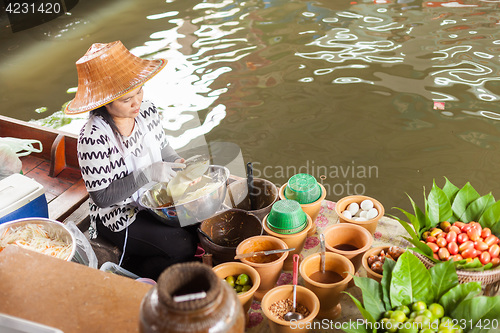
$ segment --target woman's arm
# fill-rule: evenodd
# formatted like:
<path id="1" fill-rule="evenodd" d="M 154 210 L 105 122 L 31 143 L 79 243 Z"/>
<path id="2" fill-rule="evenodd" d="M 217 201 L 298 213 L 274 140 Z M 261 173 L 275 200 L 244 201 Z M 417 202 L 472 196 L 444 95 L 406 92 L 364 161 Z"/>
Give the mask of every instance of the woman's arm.
<path id="1" fill-rule="evenodd" d="M 140 188 L 148 183 L 149 181 L 143 171 L 137 171 L 119 179 L 112 181 L 108 187 L 100 190 L 89 192 L 89 194 L 96 205 L 101 208 L 104 208 L 120 202 L 128 198 Z"/>

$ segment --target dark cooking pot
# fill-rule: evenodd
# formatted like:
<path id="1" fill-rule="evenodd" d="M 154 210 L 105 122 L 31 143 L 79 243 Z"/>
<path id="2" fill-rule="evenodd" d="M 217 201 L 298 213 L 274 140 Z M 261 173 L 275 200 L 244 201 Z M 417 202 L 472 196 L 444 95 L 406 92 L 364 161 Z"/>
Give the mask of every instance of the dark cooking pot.
<path id="1" fill-rule="evenodd" d="M 217 265 L 224 262 L 235 261 L 234 257 L 236 254 L 236 248 L 240 242 L 252 236 L 261 235 L 263 231 L 260 220 L 255 215 L 239 209 L 229 209 L 201 222 L 200 229 L 211 238 L 211 240 L 198 231 L 198 235 L 202 246 L 206 252 L 212 254 L 213 265 Z"/>

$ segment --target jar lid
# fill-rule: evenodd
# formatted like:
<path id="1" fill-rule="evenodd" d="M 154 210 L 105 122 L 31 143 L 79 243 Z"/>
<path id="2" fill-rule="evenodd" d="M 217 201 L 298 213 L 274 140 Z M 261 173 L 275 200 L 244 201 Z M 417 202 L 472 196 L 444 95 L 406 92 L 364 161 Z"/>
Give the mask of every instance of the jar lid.
<path id="1" fill-rule="evenodd" d="M 200 309 L 213 302 L 221 291 L 220 280 L 209 266 L 198 262 L 190 262 L 186 263 L 181 263 L 173 265 L 166 269 L 160 276 L 157 284 L 159 299 L 168 308 L 179 311 L 191 311 Z"/>

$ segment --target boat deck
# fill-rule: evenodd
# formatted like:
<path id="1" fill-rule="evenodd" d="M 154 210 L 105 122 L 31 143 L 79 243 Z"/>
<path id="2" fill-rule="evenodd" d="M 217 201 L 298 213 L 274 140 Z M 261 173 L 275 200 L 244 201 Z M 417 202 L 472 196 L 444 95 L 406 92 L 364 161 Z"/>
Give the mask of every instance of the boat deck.
<path id="1" fill-rule="evenodd" d="M 80 170 L 75 168 L 66 166 L 56 177 L 49 177 L 50 162 L 44 159 L 31 155 L 21 157 L 22 165 L 22 170 L 24 175 L 34 179 L 44 187 L 49 210 L 49 218 L 62 221 L 72 212 L 76 209 L 87 199 L 88 195 L 83 181 L 81 177 Z"/>
<path id="2" fill-rule="evenodd" d="M 0 137 L 10 137 L 22 139 L 39 140 L 43 148 L 41 153 L 33 152 L 26 156 L 21 157 L 23 174 L 35 180 L 44 187 L 49 210 L 49 218 L 62 221 L 83 204 L 87 200 L 88 196 L 80 171 L 77 158 L 77 135 L 10 118 L 0 115 Z"/>

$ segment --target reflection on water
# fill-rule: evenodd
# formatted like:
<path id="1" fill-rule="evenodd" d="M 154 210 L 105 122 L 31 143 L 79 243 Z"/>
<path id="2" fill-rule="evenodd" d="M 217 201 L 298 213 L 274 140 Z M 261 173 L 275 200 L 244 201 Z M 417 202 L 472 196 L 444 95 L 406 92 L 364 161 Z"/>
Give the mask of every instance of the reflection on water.
<path id="1" fill-rule="evenodd" d="M 418 199 L 424 186 L 430 187 L 434 178 L 440 184 L 444 175 L 457 185 L 470 181 L 480 192 L 497 191 L 493 184 L 500 183 L 500 176 L 495 171 L 500 161 L 499 146 L 500 42 L 498 1 L 461 0 L 448 2 L 399 0 L 353 1 L 218 0 L 206 1 L 145 0 L 139 3 L 130 1 L 106 1 L 106 6 L 92 1 L 74 8 L 72 15 L 24 33 L 11 34 L 3 27 L 0 66 L 3 113 L 21 119 L 37 119 L 39 123 L 77 133 L 87 115 L 66 117 L 56 110 L 72 98 L 76 77 L 74 63 L 93 42 L 107 42 L 119 39 L 137 55 L 150 58 L 168 58 L 170 64 L 145 86 L 146 98 L 151 98 L 163 112 L 164 124 L 175 147 L 182 148 L 204 139 L 233 142 L 241 147 L 245 160 L 254 162 L 255 174 L 281 185 L 296 172 L 307 172 L 323 178 L 331 201 L 355 192 L 374 196 L 386 205 L 387 210 L 394 206 L 407 206 L 406 192 Z M 34 72 L 26 69 L 26 63 L 36 61 Z M 46 107 L 48 112 L 37 114 L 34 110 Z"/>

